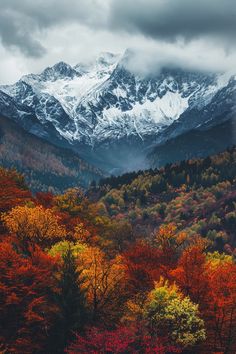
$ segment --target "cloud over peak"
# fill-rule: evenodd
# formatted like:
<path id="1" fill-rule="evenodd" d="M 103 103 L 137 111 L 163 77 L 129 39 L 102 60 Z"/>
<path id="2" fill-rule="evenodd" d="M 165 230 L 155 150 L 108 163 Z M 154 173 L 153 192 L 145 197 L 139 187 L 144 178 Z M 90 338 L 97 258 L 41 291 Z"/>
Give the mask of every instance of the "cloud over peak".
<path id="1" fill-rule="evenodd" d="M 99 51 L 123 52 L 128 47 L 139 49 L 136 62 L 136 70 L 161 66 L 163 62 L 170 63 L 183 61 L 184 65 L 192 64 L 205 69 L 232 66 L 235 59 L 236 11 L 236 0 L 230 0 L 118 0 L 5 0 L 1 0 L 0 23 L 0 53 L 1 57 L 0 82 L 4 81 L 7 71 L 11 71 L 13 77 L 17 77 L 19 72 L 38 71 L 61 60 L 74 64 L 79 61 L 93 57 Z M 16 66 L 11 67 L 14 61 Z M 159 60 L 153 60 L 154 56 Z"/>
<path id="2" fill-rule="evenodd" d="M 121 30 L 138 32 L 150 37 L 171 41 L 175 41 L 181 38 L 185 40 L 197 39 L 200 37 L 210 36 L 223 38 L 225 39 L 231 37 L 233 41 L 236 31 L 236 4 L 235 0 L 199 0 L 195 1 L 185 0 L 136 0 L 136 2 L 124 0 L 112 0 L 110 10 L 110 22 L 112 27 Z"/>

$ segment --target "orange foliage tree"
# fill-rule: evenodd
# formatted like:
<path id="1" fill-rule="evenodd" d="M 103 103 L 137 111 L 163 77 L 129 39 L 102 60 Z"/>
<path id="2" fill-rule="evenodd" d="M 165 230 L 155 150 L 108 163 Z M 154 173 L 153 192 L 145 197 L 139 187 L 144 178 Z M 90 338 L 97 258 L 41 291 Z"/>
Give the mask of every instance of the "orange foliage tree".
<path id="1" fill-rule="evenodd" d="M 181 289 L 184 294 L 189 296 L 194 302 L 198 303 L 201 314 L 206 324 L 207 337 L 208 339 L 203 346 L 203 352 L 212 350 L 215 352 L 234 353 L 236 349 L 236 340 L 234 331 L 236 324 L 236 266 L 231 257 L 223 254 L 221 255 L 217 253 L 209 254 L 205 254 L 201 245 L 193 245 L 185 250 L 179 260 L 177 268 L 171 272 L 171 274 Z"/>
<path id="2" fill-rule="evenodd" d="M 117 316 L 120 303 L 122 302 L 122 292 L 124 289 L 124 267 L 122 263 L 121 257 L 117 257 L 113 260 L 108 260 L 103 252 L 98 247 L 88 247 L 78 256 L 78 268 L 84 281 L 83 286 L 87 291 L 87 298 L 92 314 L 92 318 L 94 322 L 107 318 L 107 321 L 110 321 L 108 314 L 109 313 L 110 317 Z"/>
<path id="3" fill-rule="evenodd" d="M 196 303 L 200 304 L 200 307 L 207 306 L 206 302 L 209 296 L 208 276 L 206 275 L 205 268 L 206 257 L 201 246 L 197 245 L 192 245 L 185 250 L 179 259 L 177 268 L 170 273 L 174 278 L 184 294 L 190 297 Z"/>
<path id="4" fill-rule="evenodd" d="M 170 248 L 163 250 L 152 246 L 146 243 L 138 242 L 131 247 L 128 251 L 123 254 L 124 258 L 124 262 L 127 274 L 128 282 L 128 286 L 132 292 L 136 293 L 141 291 L 143 292 L 151 290 L 153 288 L 155 280 L 159 280 L 160 276 L 167 278 L 169 277 L 169 273 L 175 263 L 175 255 Z"/>
<path id="5" fill-rule="evenodd" d="M 209 279 L 210 292 L 208 310 L 205 314 L 208 316 L 208 336 L 209 340 L 208 344 L 217 352 L 232 353 L 236 353 L 236 337 L 235 333 L 236 325 L 236 265 L 233 260 L 230 260 L 230 257 L 226 257 L 217 263 L 211 258 L 207 263 L 207 272 Z"/>
<path id="6" fill-rule="evenodd" d="M 53 274 L 57 267 L 56 260 L 43 253 L 39 248 L 35 248 L 28 258 L 17 253 L 9 243 L 4 242 L 0 244 L 0 310 L 1 314 L 0 337 L 3 352 L 22 354 L 22 353 L 29 354 L 43 348 L 46 342 L 49 330 L 51 326 L 57 310 L 52 300 L 53 294 L 57 291 L 56 286 L 56 282 Z"/>
<path id="7" fill-rule="evenodd" d="M 17 206 L 7 213 L 2 216 L 3 221 L 10 233 L 15 234 L 20 242 L 24 250 L 27 250 L 29 245 L 37 244 L 43 247 L 47 247 L 56 242 L 64 238 L 66 234 L 65 228 L 60 225 L 58 218 L 51 209 L 45 209 L 41 206 L 32 207 L 24 206 Z"/>
<path id="8" fill-rule="evenodd" d="M 19 174 L 13 170 L 6 170 L 0 167 L 0 218 L 1 214 L 10 210 L 14 207 L 18 205 L 23 205 L 28 201 L 32 200 L 32 196 L 30 191 L 25 187 L 23 176 Z M 0 220 L 0 233 L 5 235 L 6 231 L 3 225 L 1 219 Z"/>
<path id="9" fill-rule="evenodd" d="M 0 212 L 5 212 L 16 206 L 26 202 L 32 199 L 32 196 L 29 190 L 25 187 L 23 176 L 13 170 L 6 170 L 0 167 L 0 186 L 1 184 L 0 193 Z"/>

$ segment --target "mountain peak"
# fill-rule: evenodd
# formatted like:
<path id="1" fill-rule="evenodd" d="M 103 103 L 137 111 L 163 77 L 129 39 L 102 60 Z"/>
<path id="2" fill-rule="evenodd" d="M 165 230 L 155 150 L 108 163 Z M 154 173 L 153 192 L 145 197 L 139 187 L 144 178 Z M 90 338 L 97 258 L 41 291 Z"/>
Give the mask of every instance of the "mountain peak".
<path id="1" fill-rule="evenodd" d="M 50 67 L 46 68 L 42 73 L 41 75 L 40 75 L 43 80 L 50 80 L 54 81 L 60 79 L 72 79 L 77 76 L 79 76 L 79 73 L 73 68 L 68 64 L 62 61 L 61 61 Z"/>
<path id="2" fill-rule="evenodd" d="M 46 122 L 55 129 L 62 139 L 75 146 L 80 145 L 93 147 L 124 139 L 141 139 L 145 141 L 153 138 L 162 140 L 165 132 L 167 137 L 173 133 L 168 127 L 173 126 L 174 132 L 180 133 L 185 130 L 199 126 L 206 121 L 219 121 L 228 112 L 235 111 L 235 80 L 229 83 L 227 78 L 218 79 L 215 75 L 180 70 L 172 68 L 163 69 L 156 74 L 149 77 L 133 73 L 126 65 L 126 60 L 130 61 L 133 68 L 137 63 L 135 50 L 129 49 L 122 56 L 111 53 L 102 53 L 93 61 L 73 67 L 64 62 L 59 62 L 53 66 L 45 69 L 41 75 L 30 75 L 23 80 L 30 84 L 31 89 L 21 82 L 11 87 L 2 87 L 3 91 L 16 101 L 16 109 L 20 118 L 25 116 L 24 125 L 30 114 L 40 122 Z M 0 108 L 10 116 L 14 115 L 8 107 L 12 107 L 8 98 L 2 97 Z"/>
<path id="3" fill-rule="evenodd" d="M 95 59 L 91 61 L 86 63 L 82 62 L 74 66 L 74 70 L 80 74 L 81 75 L 87 74 L 89 73 L 92 75 L 98 76 L 100 77 L 111 73 L 114 68 L 115 65 L 119 63 L 121 56 L 120 54 L 116 54 L 109 52 L 101 52 Z"/>
<path id="4" fill-rule="evenodd" d="M 70 65 L 63 61 L 61 61 L 53 65 L 53 67 L 54 69 L 59 71 L 67 69 L 72 69 Z"/>

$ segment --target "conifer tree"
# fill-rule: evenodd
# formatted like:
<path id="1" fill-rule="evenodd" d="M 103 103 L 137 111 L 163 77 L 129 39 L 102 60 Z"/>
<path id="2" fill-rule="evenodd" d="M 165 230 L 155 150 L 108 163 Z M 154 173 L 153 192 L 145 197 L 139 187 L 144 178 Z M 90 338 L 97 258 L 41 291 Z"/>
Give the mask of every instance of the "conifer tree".
<path id="1" fill-rule="evenodd" d="M 51 335 L 50 353 L 63 353 L 66 346 L 73 338 L 75 332 L 80 333 L 82 332 L 86 322 L 87 315 L 85 295 L 85 291 L 82 287 L 83 280 L 81 276 L 81 272 L 77 270 L 76 259 L 70 246 L 63 255 L 63 261 L 59 283 L 59 293 L 57 297 L 57 302 L 60 310 L 59 313 L 59 317 L 55 325 L 52 336 Z"/>

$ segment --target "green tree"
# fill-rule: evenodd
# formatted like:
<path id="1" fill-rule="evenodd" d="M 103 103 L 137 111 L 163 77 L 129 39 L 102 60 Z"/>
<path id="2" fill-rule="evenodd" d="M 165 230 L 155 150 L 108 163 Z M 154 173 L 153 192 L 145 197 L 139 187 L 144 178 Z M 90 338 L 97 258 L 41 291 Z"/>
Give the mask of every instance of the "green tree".
<path id="1" fill-rule="evenodd" d="M 204 321 L 199 317 L 198 305 L 193 303 L 189 298 L 183 296 L 175 285 L 169 285 L 168 283 L 162 280 L 155 285 L 155 289 L 150 292 L 147 299 L 144 310 L 144 315 L 148 322 L 152 334 L 163 336 L 170 333 L 170 339 L 183 347 L 190 347 L 205 339 Z"/>
<path id="2" fill-rule="evenodd" d="M 59 308 L 59 315 L 52 333 L 50 343 L 50 352 L 57 353 L 63 353 L 66 346 L 73 338 L 73 334 L 76 332 L 81 332 L 86 324 L 87 314 L 85 295 L 85 291 L 82 287 L 83 280 L 81 276 L 81 272 L 77 271 L 76 259 L 71 248 L 69 247 L 62 256 L 63 261 L 59 283 L 59 292 L 56 300 Z"/>

